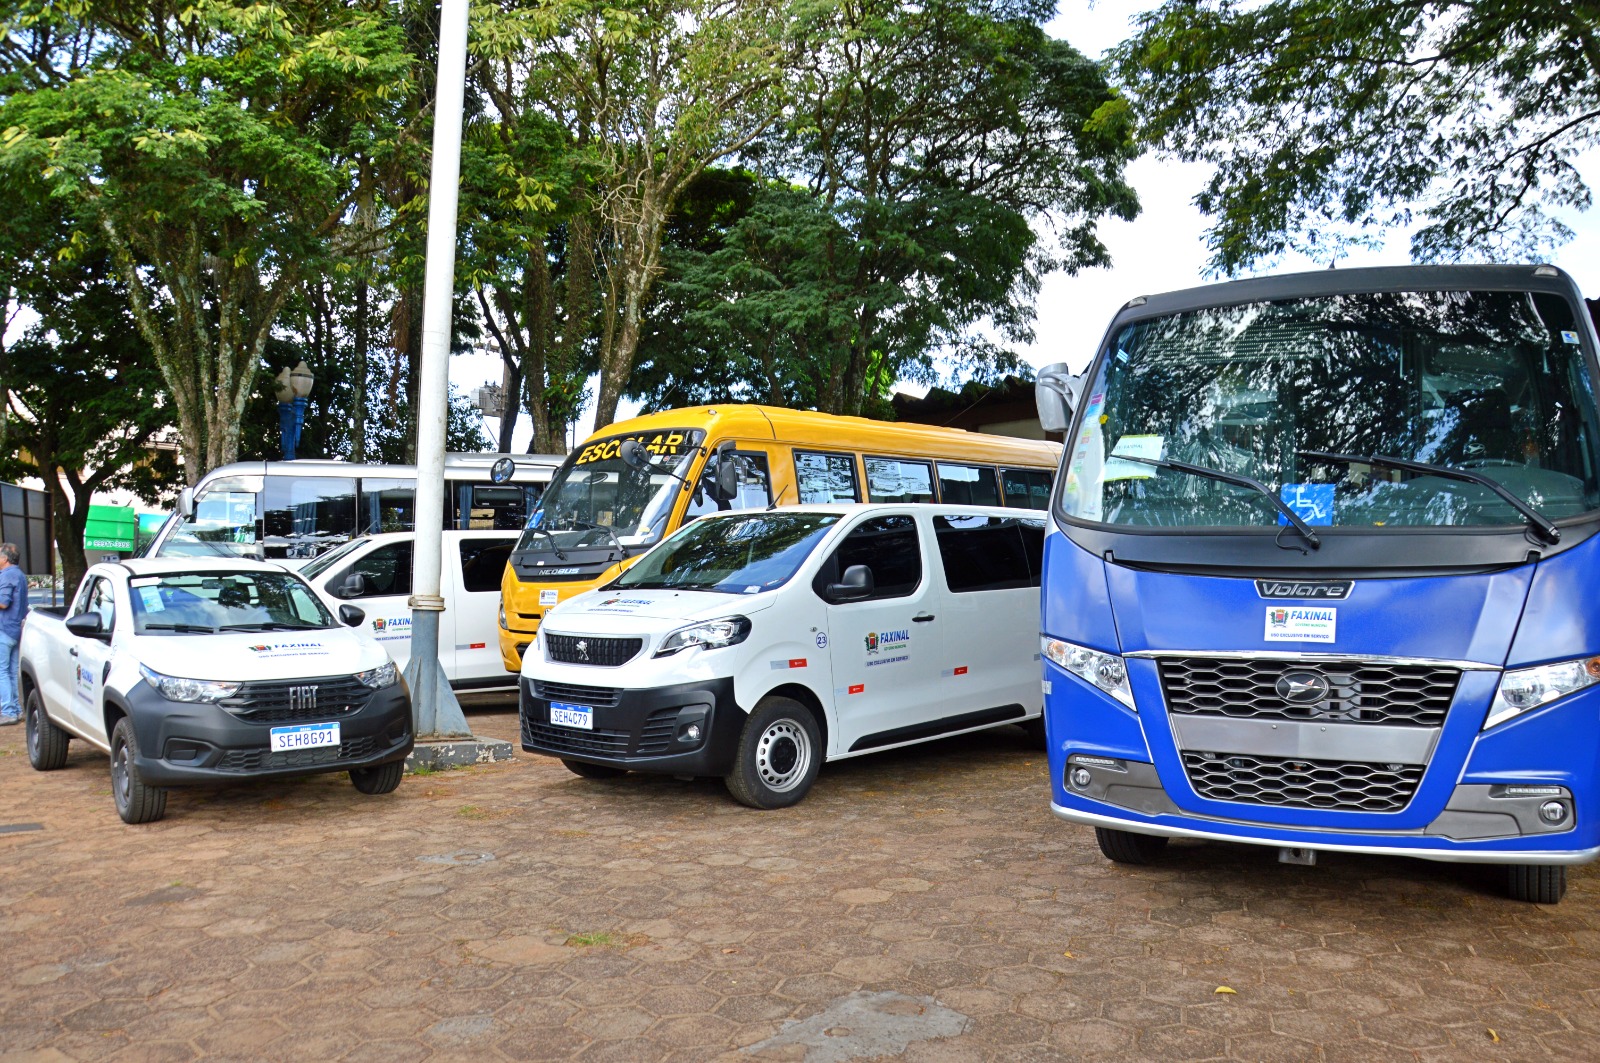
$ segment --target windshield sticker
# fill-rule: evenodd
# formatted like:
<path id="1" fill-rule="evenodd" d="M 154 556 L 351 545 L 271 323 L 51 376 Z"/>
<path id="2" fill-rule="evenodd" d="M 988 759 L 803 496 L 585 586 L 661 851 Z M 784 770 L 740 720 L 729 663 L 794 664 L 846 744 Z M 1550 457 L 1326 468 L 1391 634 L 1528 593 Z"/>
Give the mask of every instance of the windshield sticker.
<path id="1" fill-rule="evenodd" d="M 1576 331 L 1568 330 L 1561 330 L 1561 337 L 1564 343 L 1571 345 L 1579 345 L 1579 335 Z"/>
<path id="2" fill-rule="evenodd" d="M 1337 608 L 1268 606 L 1265 612 L 1265 624 L 1264 639 L 1268 641 L 1282 641 L 1332 643 L 1336 640 Z"/>
<path id="3" fill-rule="evenodd" d="M 652 436 L 622 437 L 605 440 L 586 446 L 578 455 L 575 464 L 579 466 L 619 458 L 621 443 L 627 438 L 636 438 L 650 454 L 656 457 L 676 457 L 687 449 L 688 436 L 684 431 L 661 432 Z"/>
<path id="4" fill-rule="evenodd" d="M 327 655 L 329 651 L 323 644 L 315 642 L 282 642 L 250 645 L 248 648 L 262 658 L 296 656 L 314 656 Z"/>
<path id="5" fill-rule="evenodd" d="M 161 597 L 159 588 L 155 586 L 142 586 L 138 588 L 141 601 L 146 611 L 151 612 L 161 612 L 165 610 L 165 604 Z"/>
<path id="6" fill-rule="evenodd" d="M 130 586 L 137 588 L 152 587 L 159 584 L 161 577 L 136 577 L 129 580 Z"/>
<path id="7" fill-rule="evenodd" d="M 759 593 L 762 589 L 760 585 L 749 585 L 744 588 L 744 594 L 752 594 Z"/>
<path id="8" fill-rule="evenodd" d="M 1332 525 L 1334 516 L 1335 484 L 1298 483 L 1281 485 L 1280 496 L 1287 506 L 1309 525 Z M 1280 513 L 1277 520 L 1280 525 L 1288 525 L 1288 518 Z"/>
<path id="9" fill-rule="evenodd" d="M 773 670 L 778 670 L 799 669 L 807 667 L 807 658 L 795 658 L 797 659 L 780 660 L 770 661 L 770 668 Z"/>
<path id="10" fill-rule="evenodd" d="M 539 604 L 542 606 L 552 606 L 557 604 L 559 599 L 559 592 L 555 589 L 545 589 L 540 591 L 539 598 Z"/>
<path id="11" fill-rule="evenodd" d="M 1163 436 L 1154 434 L 1124 435 L 1120 437 L 1105 465 L 1104 481 L 1153 478 L 1157 472 L 1156 468 L 1136 462 L 1118 461 L 1119 456 L 1157 460 L 1161 459 L 1165 441 Z"/>

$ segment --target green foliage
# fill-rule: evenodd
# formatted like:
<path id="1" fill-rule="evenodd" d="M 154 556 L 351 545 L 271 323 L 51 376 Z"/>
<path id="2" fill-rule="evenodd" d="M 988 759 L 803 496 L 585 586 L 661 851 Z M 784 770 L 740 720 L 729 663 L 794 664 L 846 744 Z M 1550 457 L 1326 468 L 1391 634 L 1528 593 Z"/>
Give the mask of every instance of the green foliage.
<path id="1" fill-rule="evenodd" d="M 1332 262 L 1352 246 L 1381 244 L 1389 230 L 1422 221 L 1412 238 L 1412 255 L 1420 260 L 1529 257 L 1571 236 L 1551 211 L 1588 208 L 1592 197 L 1572 159 L 1600 141 L 1600 15 L 1593 4 L 1548 0 L 1521 3 L 1282 0 L 1260 4 L 1223 0 L 1172 0 L 1143 17 L 1139 33 L 1116 50 L 1114 60 L 1146 139 L 1182 159 L 1208 162 L 1216 169 L 1196 202 L 1215 222 L 1208 236 L 1214 268 L 1230 274 L 1293 250 Z"/>

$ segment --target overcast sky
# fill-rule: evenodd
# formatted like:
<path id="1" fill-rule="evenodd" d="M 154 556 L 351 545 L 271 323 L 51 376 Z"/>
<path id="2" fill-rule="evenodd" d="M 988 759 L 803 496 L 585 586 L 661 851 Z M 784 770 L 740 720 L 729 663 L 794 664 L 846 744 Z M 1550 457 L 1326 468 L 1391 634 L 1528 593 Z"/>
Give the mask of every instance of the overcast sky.
<path id="1" fill-rule="evenodd" d="M 1098 230 L 1112 257 L 1112 266 L 1072 276 L 1057 273 L 1046 279 L 1037 304 L 1036 342 L 1022 354 L 1034 367 L 1065 360 L 1076 370 L 1088 362 L 1114 312 L 1132 296 L 1168 291 L 1210 282 L 1205 273 L 1207 221 L 1192 204 L 1206 177 L 1206 168 L 1145 156 L 1129 166 L 1128 173 L 1143 206 L 1135 221 L 1102 220 Z M 1133 17 L 1158 5 L 1154 0 L 1060 0 L 1058 17 L 1046 26 L 1052 36 L 1068 41 L 1085 54 L 1097 57 L 1130 34 Z M 1546 259 L 1569 272 L 1587 296 L 1600 297 L 1600 211 L 1562 217 L 1577 236 Z M 495 357 L 469 355 L 452 358 L 451 381 L 465 390 L 500 378 L 499 362 Z M 1409 261 L 1408 237 L 1401 235 L 1377 252 L 1357 252 L 1340 260 L 1339 266 L 1404 264 Z M 1262 272 L 1283 273 L 1326 266 L 1297 256 L 1289 256 Z M 1600 187 L 1600 155 L 1598 151 L 1578 164 L 1591 188 Z M 593 413 L 587 413 L 577 427 L 579 440 L 589 434 Z M 516 442 L 524 448 L 531 429 L 524 418 Z M 638 405 L 623 402 L 618 418 L 633 415 Z M 920 395 L 922 388 L 904 387 Z"/>

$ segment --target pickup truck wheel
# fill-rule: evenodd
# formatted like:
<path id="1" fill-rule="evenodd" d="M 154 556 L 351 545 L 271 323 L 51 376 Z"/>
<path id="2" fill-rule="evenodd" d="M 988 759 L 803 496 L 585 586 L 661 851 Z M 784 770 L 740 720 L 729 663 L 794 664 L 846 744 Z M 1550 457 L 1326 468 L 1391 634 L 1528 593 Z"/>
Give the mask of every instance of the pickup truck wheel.
<path id="1" fill-rule="evenodd" d="M 36 688 L 29 692 L 25 706 L 27 750 L 32 767 L 40 771 L 49 771 L 61 768 L 67 759 L 69 735 L 65 731 L 55 726 L 49 718 L 40 693 Z"/>
<path id="2" fill-rule="evenodd" d="M 1508 870 L 1508 895 L 1515 900 L 1543 904 L 1554 904 L 1560 901 L 1566 891 L 1566 867 L 1559 865 L 1509 865 Z"/>
<path id="3" fill-rule="evenodd" d="M 753 808 L 772 809 L 794 805 L 808 792 L 819 770 L 821 754 L 820 732 L 812 713 L 802 704 L 789 698 L 769 697 L 758 704 L 745 723 L 732 772 L 724 778 L 726 786 L 736 801 Z"/>
<path id="4" fill-rule="evenodd" d="M 1107 828 L 1096 828 L 1096 840 L 1104 856 L 1116 862 L 1135 865 L 1147 865 L 1155 862 L 1166 848 L 1169 838 Z"/>
<path id="5" fill-rule="evenodd" d="M 360 793 L 371 795 L 387 794 L 395 790 L 401 782 L 404 770 L 404 761 L 395 761 L 370 768 L 349 771 L 350 781 Z"/>
<path id="6" fill-rule="evenodd" d="M 119 815 L 127 824 L 142 824 L 158 820 L 164 816 L 167 794 L 165 789 L 148 785 L 140 778 L 137 767 L 138 747 L 132 724 L 125 716 L 117 722 L 111 735 L 111 772 L 113 797 Z"/>
<path id="7" fill-rule="evenodd" d="M 575 760 L 565 759 L 561 762 L 570 772 L 581 777 L 589 779 L 613 779 L 627 774 L 627 770 L 610 766 L 592 764 Z"/>

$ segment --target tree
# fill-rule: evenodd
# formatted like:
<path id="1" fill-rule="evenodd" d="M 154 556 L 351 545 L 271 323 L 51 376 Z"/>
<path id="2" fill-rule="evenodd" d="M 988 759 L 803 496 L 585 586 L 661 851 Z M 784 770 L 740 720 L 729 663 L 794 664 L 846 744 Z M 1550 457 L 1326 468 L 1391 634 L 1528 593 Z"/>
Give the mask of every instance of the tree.
<path id="1" fill-rule="evenodd" d="M 136 322 L 167 384 L 189 482 L 237 456 L 241 411 L 249 399 L 273 324 L 294 288 L 338 252 L 369 169 L 360 162 L 389 154 L 396 134 L 394 102 L 411 74 L 411 61 L 385 5 L 373 1 L 350 6 L 331 0 L 278 0 L 274 3 L 144 0 L 140 3 L 42 6 L 21 20 L 40 34 L 65 33 L 68 9 L 92 29 L 93 48 L 74 50 L 50 78 L 0 103 L 0 168 L 42 177 L 85 230 L 107 246 Z"/>
<path id="2" fill-rule="evenodd" d="M 116 289 L 103 251 L 54 268 L 48 289 L 39 279 L 29 291 L 29 302 L 45 313 L 9 350 L 2 419 L 9 445 L 0 451 L 0 479 L 35 476 L 43 481 L 50 500 L 58 550 L 68 587 L 76 587 L 87 567 L 83 540 L 91 497 L 98 491 L 128 489 L 153 503 L 179 479 L 174 453 L 151 445 L 152 438 L 169 423 L 170 406 L 146 345 L 128 312 L 126 294 Z"/>
<path id="3" fill-rule="evenodd" d="M 749 368 L 733 394 L 770 397 L 845 415 L 874 411 L 897 379 L 932 379 L 936 355 L 952 357 L 980 376 L 1015 370 L 1020 364 L 1005 346 L 983 338 L 983 328 L 1007 341 L 1027 341 L 1038 282 L 1051 269 L 1073 271 L 1109 261 L 1094 229 L 1101 216 L 1134 217 L 1138 203 L 1121 170 L 1133 153 L 1131 129 L 1097 65 L 1039 28 L 1053 5 L 956 0 L 907 5 L 894 0 L 830 1 L 811 8 L 807 48 L 790 81 L 797 101 L 791 121 L 776 142 L 750 154 L 774 179 L 710 249 L 689 248 L 676 257 L 669 302 L 682 305 L 682 318 L 656 330 L 669 348 L 691 342 L 735 350 L 735 365 Z M 648 387 L 693 392 L 718 378 L 664 380 L 657 365 L 646 375 Z M 1054 245 L 1038 240 L 1035 223 L 1054 231 Z"/>
<path id="4" fill-rule="evenodd" d="M 1228 0 L 1170 0 L 1142 18 L 1139 33 L 1114 51 L 1114 62 L 1147 141 L 1183 160 L 1208 162 L 1216 168 L 1196 202 L 1215 222 L 1208 235 L 1212 266 L 1227 275 L 1293 250 L 1332 262 L 1353 245 L 1379 245 L 1391 229 L 1422 221 L 1411 240 L 1412 256 L 1422 260 L 1530 256 L 1572 235 L 1550 211 L 1588 208 L 1592 194 L 1572 160 L 1600 140 L 1600 18 L 1593 4 L 1546 0 L 1516 3 L 1338 0 L 1274 0 L 1260 5 Z"/>

